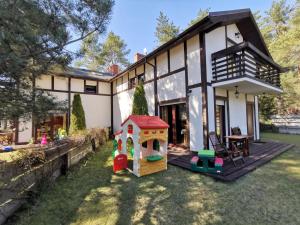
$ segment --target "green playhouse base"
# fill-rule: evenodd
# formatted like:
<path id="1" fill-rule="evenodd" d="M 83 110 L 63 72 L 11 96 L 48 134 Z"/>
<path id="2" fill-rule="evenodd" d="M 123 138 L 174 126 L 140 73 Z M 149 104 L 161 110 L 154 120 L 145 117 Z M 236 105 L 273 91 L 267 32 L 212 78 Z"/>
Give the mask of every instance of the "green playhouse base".
<path id="1" fill-rule="evenodd" d="M 201 150 L 198 152 L 198 156 L 194 156 L 191 160 L 191 170 L 196 172 L 213 173 L 219 173 L 223 172 L 223 159 L 221 158 L 215 157 L 215 152 L 212 150 Z"/>

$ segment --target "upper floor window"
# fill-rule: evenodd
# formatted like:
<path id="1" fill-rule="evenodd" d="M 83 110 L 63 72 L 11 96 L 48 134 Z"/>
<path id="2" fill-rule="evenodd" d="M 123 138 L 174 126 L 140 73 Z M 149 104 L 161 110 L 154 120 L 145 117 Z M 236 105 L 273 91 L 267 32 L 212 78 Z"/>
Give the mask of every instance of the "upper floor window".
<path id="1" fill-rule="evenodd" d="M 138 84 L 143 84 L 145 80 L 145 75 L 144 74 L 140 74 L 139 76 L 138 74 Z"/>
<path id="2" fill-rule="evenodd" d="M 91 85 L 85 85 L 85 93 L 97 93 L 97 86 Z"/>
<path id="3" fill-rule="evenodd" d="M 135 87 L 135 78 L 130 78 L 128 84 L 128 88 L 130 89 Z"/>

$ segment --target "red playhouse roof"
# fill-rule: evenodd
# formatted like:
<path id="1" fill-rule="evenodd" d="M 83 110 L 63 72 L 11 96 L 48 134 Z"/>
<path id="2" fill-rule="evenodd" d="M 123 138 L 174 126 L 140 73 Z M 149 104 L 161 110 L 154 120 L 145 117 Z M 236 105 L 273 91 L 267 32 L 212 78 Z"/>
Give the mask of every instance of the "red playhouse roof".
<path id="1" fill-rule="evenodd" d="M 169 128 L 169 125 L 158 117 L 159 116 L 155 116 L 137 115 L 131 115 L 122 123 L 122 127 L 128 120 L 132 120 L 139 128 L 144 129 L 164 129 Z"/>

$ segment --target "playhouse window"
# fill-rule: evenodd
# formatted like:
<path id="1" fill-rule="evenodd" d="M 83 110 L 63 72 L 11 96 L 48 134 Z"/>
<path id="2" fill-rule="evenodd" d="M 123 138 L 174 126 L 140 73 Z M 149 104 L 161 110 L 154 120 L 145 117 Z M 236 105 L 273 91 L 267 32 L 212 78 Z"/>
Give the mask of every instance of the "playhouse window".
<path id="1" fill-rule="evenodd" d="M 142 143 L 142 147 L 145 148 L 147 148 L 147 141 L 146 141 Z"/>
<path id="2" fill-rule="evenodd" d="M 120 138 L 118 141 L 118 150 L 121 151 L 122 149 L 122 140 Z"/>
<path id="3" fill-rule="evenodd" d="M 128 125 L 128 134 L 132 134 L 133 132 L 133 125 L 129 124 L 131 125 Z"/>
<path id="4" fill-rule="evenodd" d="M 159 141 L 156 139 L 153 141 L 153 150 L 158 151 L 159 151 L 160 147 Z"/>

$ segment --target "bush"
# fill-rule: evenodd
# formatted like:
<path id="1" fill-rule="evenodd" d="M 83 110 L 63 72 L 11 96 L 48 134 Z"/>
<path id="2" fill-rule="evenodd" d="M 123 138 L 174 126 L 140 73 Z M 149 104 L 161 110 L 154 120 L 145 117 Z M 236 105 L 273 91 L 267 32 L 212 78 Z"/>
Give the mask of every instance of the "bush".
<path id="1" fill-rule="evenodd" d="M 139 85 L 137 86 L 136 86 L 133 98 L 132 114 L 135 115 L 148 115 L 148 108 L 147 101 L 145 95 L 145 93 L 143 85 Z"/>
<path id="2" fill-rule="evenodd" d="M 85 113 L 82 104 L 81 99 L 79 94 L 75 94 L 74 97 L 72 105 L 71 121 L 70 126 L 70 132 L 71 134 L 80 131 L 84 130 L 86 128 Z"/>

